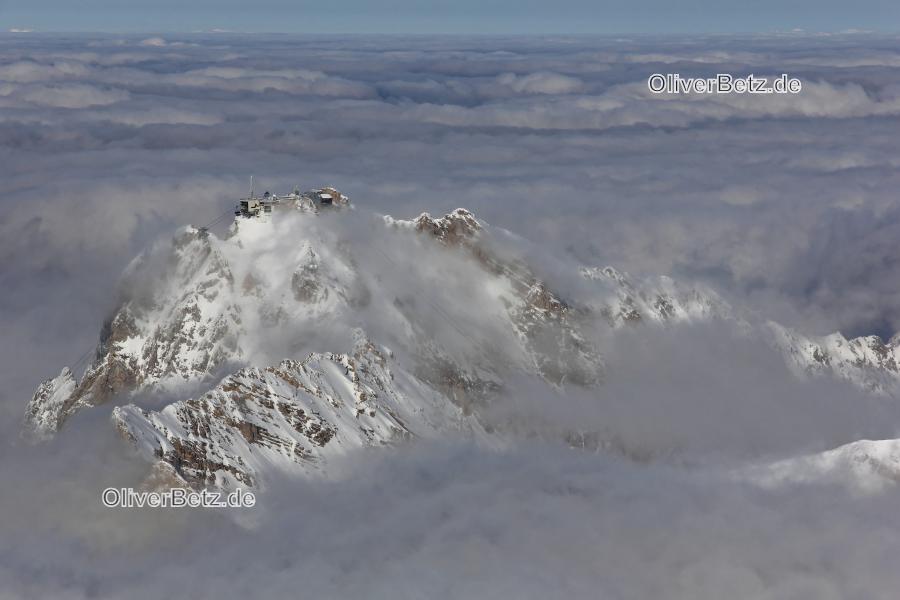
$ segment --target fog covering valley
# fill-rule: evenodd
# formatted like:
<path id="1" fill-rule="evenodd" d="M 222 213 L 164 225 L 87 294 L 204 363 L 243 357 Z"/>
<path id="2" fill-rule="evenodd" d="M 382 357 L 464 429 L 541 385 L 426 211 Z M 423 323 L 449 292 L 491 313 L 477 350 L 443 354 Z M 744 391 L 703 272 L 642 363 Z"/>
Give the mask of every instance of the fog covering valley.
<path id="1" fill-rule="evenodd" d="M 888 445 L 870 451 L 873 463 L 821 454 L 856 441 L 900 439 L 900 398 L 827 374 L 802 377 L 764 333 L 770 319 L 802 335 L 891 336 L 900 329 L 896 139 L 900 129 L 900 58 L 894 38 L 865 35 L 664 38 L 642 37 L 364 37 L 210 34 L 147 36 L 0 34 L 0 378 L 0 477 L 0 598 L 228 597 L 290 595 L 317 597 L 890 598 L 898 587 L 900 449 Z M 308 237 L 352 255 L 375 298 L 339 322 L 258 329 L 253 364 L 262 367 L 310 352 L 345 352 L 355 326 L 386 345 L 397 331 L 388 308 L 391 294 L 421 299 L 417 321 L 454 356 L 466 357 L 473 339 L 498 346 L 497 356 L 516 357 L 517 348 L 496 329 L 478 261 L 441 247 L 413 246 L 392 234 L 380 215 L 404 219 L 467 207 L 486 225 L 502 257 L 521 260 L 573 306 L 590 304 L 597 292 L 579 269 L 612 265 L 638 282 L 663 276 L 728 304 L 728 317 L 584 330 L 602 357 L 603 383 L 551 385 L 510 367 L 496 398 L 480 415 L 503 434 L 489 442 L 451 433 L 332 457 L 326 474 L 269 478 L 254 510 L 110 510 L 99 503 L 103 487 L 139 486 L 149 467 L 110 426 L 110 404 L 81 411 L 49 442 L 33 445 L 20 437 L 24 409 L 36 386 L 97 344 L 100 327 L 123 297 L 153 292 L 157 278 L 119 279 L 132 258 L 230 210 L 253 174 L 259 192 L 334 185 L 352 198 L 356 209 L 343 215 L 293 215 L 273 223 L 270 256 L 287 255 Z M 661 70 L 708 77 L 720 72 L 791 75 L 804 81 L 797 97 L 658 97 L 646 91 L 647 75 Z M 572 447 L 571 431 L 602 432 L 606 445 Z M 188 397 L 137 398 L 150 409 Z M 230 218 L 210 230 L 215 239 L 227 239 Z"/>

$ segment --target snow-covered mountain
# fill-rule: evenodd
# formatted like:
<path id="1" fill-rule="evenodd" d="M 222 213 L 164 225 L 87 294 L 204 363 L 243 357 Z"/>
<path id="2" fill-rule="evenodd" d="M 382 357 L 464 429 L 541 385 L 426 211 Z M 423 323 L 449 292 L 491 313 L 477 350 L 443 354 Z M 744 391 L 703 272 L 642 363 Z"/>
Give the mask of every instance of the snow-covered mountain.
<path id="1" fill-rule="evenodd" d="M 900 483 L 900 440 L 860 440 L 824 452 L 787 459 L 743 469 L 735 473 L 738 478 L 757 482 L 765 486 L 775 486 L 786 481 L 797 482 L 827 481 L 832 483 L 844 485 L 855 491 L 864 493 L 881 489 L 888 485 Z"/>
<path id="2" fill-rule="evenodd" d="M 896 397 L 900 395 L 900 336 L 895 335 L 888 342 L 874 335 L 848 339 L 839 333 L 818 337 L 805 336 L 770 320 L 766 325 L 774 346 L 782 351 L 791 367 L 800 375 L 832 374 L 852 382 L 872 392 Z"/>
<path id="3" fill-rule="evenodd" d="M 226 487 L 255 484 L 261 471 L 300 464 L 309 469 L 319 469 L 327 457 L 369 445 L 390 444 L 412 436 L 431 437 L 452 428 L 477 431 L 477 423 L 436 391 L 403 371 L 391 369 L 391 351 L 378 348 L 361 334 L 351 354 L 311 354 L 302 360 L 284 360 L 278 365 L 264 368 L 248 367 L 226 377 L 214 389 L 196 399 L 175 402 L 158 411 L 148 411 L 131 404 L 113 409 L 113 420 L 120 431 L 150 460 L 160 459 L 187 481 Z"/>
<path id="4" fill-rule="evenodd" d="M 526 241 L 484 223 L 462 208 L 437 219 L 425 213 L 409 221 L 348 209 L 315 210 L 295 202 L 251 218 L 237 217 L 224 237 L 189 226 L 135 258 L 123 276 L 119 306 L 103 326 L 95 358 L 80 377 L 68 368 L 40 385 L 26 408 L 26 428 L 38 437 L 49 438 L 80 410 L 110 410 L 115 427 L 149 460 L 175 478 L 195 485 L 258 486 L 277 473 L 322 471 L 331 457 L 369 446 L 390 445 L 412 437 L 459 435 L 500 442 L 507 433 L 485 410 L 514 374 L 556 389 L 602 387 L 606 368 L 600 349 L 606 333 L 627 327 L 672 327 L 719 320 L 766 339 L 800 377 L 837 376 L 879 394 L 897 395 L 900 386 L 895 339 L 885 343 L 876 337 L 847 340 L 838 334 L 817 340 L 772 323 L 757 326 L 739 315 L 710 289 L 680 285 L 667 277 L 638 281 L 610 267 L 596 268 L 561 263 L 531 265 Z"/>

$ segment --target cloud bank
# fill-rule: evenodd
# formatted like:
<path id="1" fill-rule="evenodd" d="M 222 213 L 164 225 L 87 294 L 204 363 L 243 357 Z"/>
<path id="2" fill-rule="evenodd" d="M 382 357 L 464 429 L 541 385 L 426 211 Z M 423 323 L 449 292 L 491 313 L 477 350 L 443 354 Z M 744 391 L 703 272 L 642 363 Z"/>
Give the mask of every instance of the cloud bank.
<path id="1" fill-rule="evenodd" d="M 570 261 L 705 282 L 740 306 L 812 333 L 891 334 L 900 328 L 900 287 L 897 135 L 900 129 L 900 58 L 894 38 L 868 36 L 708 38 L 368 38 L 214 35 L 121 37 L 0 35 L 0 380 L 0 431 L 11 441 L 33 386 L 94 344 L 121 269 L 141 248 L 185 223 L 204 225 L 229 209 L 251 175 L 272 192 L 331 183 L 371 210 L 403 216 L 468 207 L 489 222 L 526 236 L 541 250 Z M 698 331 L 616 338 L 609 384 L 600 397 L 570 397 L 564 411 L 550 389 L 524 394 L 508 410 L 551 430 L 584 421 L 619 432 L 622 455 L 589 455 L 535 440 L 496 452 L 446 441 L 349 460 L 334 480 L 283 484 L 252 515 L 105 512 L 98 504 L 103 484 L 138 482 L 142 469 L 113 438 L 104 414 L 81 416 L 55 445 L 37 449 L 10 443 L 1 454 L 0 597 L 227 597 L 289 593 L 326 597 L 482 597 L 887 598 L 897 587 L 896 487 L 865 495 L 830 484 L 788 482 L 768 490 L 724 475 L 733 464 L 766 456 L 819 450 L 864 437 L 897 437 L 897 409 L 844 386 L 800 384 L 753 343 L 735 344 L 726 331 Z M 646 77 L 662 70 L 693 76 L 790 73 L 805 83 L 802 96 L 780 98 L 659 98 L 646 92 Z M 676 463 L 712 461 L 707 469 Z"/>

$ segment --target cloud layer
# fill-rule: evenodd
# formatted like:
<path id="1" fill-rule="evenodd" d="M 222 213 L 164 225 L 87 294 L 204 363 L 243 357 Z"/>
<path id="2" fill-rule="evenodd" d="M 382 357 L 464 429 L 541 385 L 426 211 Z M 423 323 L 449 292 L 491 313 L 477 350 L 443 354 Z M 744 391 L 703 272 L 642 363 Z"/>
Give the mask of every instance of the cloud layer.
<path id="1" fill-rule="evenodd" d="M 900 55 L 894 38 L 860 36 L 664 39 L 546 38 L 369 38 L 209 35 L 124 38 L 0 35 L 0 381 L 0 431 L 11 440 L 33 386 L 93 345 L 121 269 L 139 249 L 182 224 L 204 225 L 230 209 L 252 173 L 261 187 L 277 191 L 334 184 L 360 205 L 400 217 L 467 206 L 489 222 L 529 237 L 539 249 L 570 261 L 705 282 L 739 305 L 812 333 L 888 334 L 900 329 L 899 236 Z M 56 445 L 38 450 L 14 445 L 0 454 L 0 478 L 12 486 L 0 499 L 0 545 L 0 597 L 159 597 L 161 587 L 197 598 L 290 592 L 325 597 L 542 597 L 683 598 L 886 597 L 897 588 L 896 488 L 865 496 L 824 484 L 790 484 L 766 490 L 724 476 L 730 461 L 827 448 L 863 437 L 897 436 L 897 411 L 847 387 L 801 385 L 753 343 L 734 344 L 730 332 L 699 330 L 617 340 L 609 383 L 601 397 L 557 399 L 549 389 L 522 395 L 518 404 L 497 407 L 553 429 L 584 421 L 619 432 L 626 455 L 655 459 L 648 465 L 528 443 L 499 452 L 438 444 L 354 459 L 334 481 L 293 484 L 272 492 L 259 512 L 237 520 L 219 515 L 102 512 L 98 498 L 102 485 L 139 480 L 140 469 L 111 437 L 103 414 L 83 416 Z M 789 74 L 804 81 L 804 93 L 795 97 L 658 97 L 645 90 L 649 73 L 677 71 L 685 76 Z M 714 468 L 689 468 L 658 459 L 676 450 L 714 462 Z"/>

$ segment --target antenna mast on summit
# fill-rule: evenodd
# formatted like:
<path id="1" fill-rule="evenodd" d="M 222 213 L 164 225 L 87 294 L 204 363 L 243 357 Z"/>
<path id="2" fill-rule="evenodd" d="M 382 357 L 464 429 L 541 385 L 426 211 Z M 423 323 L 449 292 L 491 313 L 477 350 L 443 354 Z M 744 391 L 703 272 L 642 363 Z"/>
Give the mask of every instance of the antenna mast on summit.
<path id="1" fill-rule="evenodd" d="M 252 198 L 253 198 L 253 177 L 251 174 L 250 179 L 250 188 L 249 197 Z"/>

